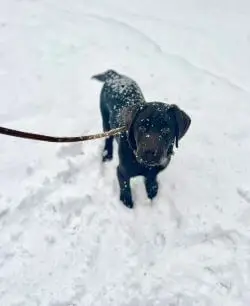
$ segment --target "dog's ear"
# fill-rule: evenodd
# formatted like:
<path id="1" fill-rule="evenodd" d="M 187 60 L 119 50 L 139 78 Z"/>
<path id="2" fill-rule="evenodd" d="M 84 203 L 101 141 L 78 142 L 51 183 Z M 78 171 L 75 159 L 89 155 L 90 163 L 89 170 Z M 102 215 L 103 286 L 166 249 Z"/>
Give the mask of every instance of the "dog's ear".
<path id="1" fill-rule="evenodd" d="M 189 128 L 191 123 L 191 119 L 187 113 L 186 113 L 177 106 L 177 105 L 174 104 L 169 106 L 169 111 L 172 112 L 175 122 L 175 128 L 176 144 L 177 149 L 178 147 L 178 142 L 186 133 Z"/>
<path id="2" fill-rule="evenodd" d="M 132 106 L 127 107 L 123 109 L 122 110 L 120 113 L 120 118 L 122 125 L 124 125 L 125 126 L 127 130 L 129 130 L 133 122 L 133 120 L 136 114 L 140 107 L 141 106 L 136 105 L 132 105 Z"/>
<path id="3" fill-rule="evenodd" d="M 140 109 L 141 108 L 140 105 L 133 105 L 123 109 L 120 114 L 120 120 L 122 124 L 123 125 L 125 126 L 127 131 L 128 139 L 130 145 L 133 150 L 136 150 L 136 144 L 134 136 L 133 125 L 136 115 Z"/>

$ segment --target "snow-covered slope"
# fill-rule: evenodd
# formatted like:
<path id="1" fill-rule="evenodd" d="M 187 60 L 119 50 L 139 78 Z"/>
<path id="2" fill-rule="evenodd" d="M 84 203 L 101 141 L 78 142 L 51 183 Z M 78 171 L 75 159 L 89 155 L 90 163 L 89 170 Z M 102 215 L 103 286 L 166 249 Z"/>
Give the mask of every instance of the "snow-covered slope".
<path id="1" fill-rule="evenodd" d="M 155 100 L 176 103 L 192 116 L 192 124 L 169 168 L 160 175 L 160 194 L 152 205 L 147 201 L 141 177 L 132 181 L 136 204 L 135 210 L 128 210 L 118 200 L 118 188 L 115 172 L 117 157 L 107 165 L 101 165 L 100 158 L 103 140 L 71 145 L 62 145 L 32 142 L 1 136 L 0 171 L 0 306 L 177 306 L 210 305 L 245 306 L 250 304 L 250 59 L 250 4 L 248 0 L 142 0 L 117 1 L 113 0 L 21 0 L 0 0 L 0 125 L 19 129 L 56 135 L 86 134 L 100 131 L 99 99 L 100 85 L 90 80 L 91 75 L 112 68 L 132 77 L 139 83 L 147 100 Z"/>

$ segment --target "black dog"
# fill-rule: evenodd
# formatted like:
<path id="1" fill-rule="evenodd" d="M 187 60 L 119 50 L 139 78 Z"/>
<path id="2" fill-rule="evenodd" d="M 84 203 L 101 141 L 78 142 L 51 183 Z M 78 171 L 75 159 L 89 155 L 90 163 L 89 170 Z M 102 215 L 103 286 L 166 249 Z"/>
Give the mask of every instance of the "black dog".
<path id="1" fill-rule="evenodd" d="M 157 176 L 159 172 L 166 168 L 170 161 L 173 153 L 174 143 L 178 148 L 178 142 L 185 134 L 190 126 L 191 120 L 189 116 L 175 105 L 170 105 L 160 102 L 154 102 L 146 103 L 143 95 L 137 83 L 133 80 L 112 70 L 93 76 L 94 79 L 104 82 L 100 97 L 100 107 L 103 125 L 103 130 L 105 131 L 125 125 L 127 128 L 127 133 L 123 133 L 116 138 L 118 143 L 119 165 L 117 168 L 117 175 L 120 187 L 120 199 L 128 208 L 133 208 L 133 202 L 131 193 L 130 182 L 130 178 L 140 175 L 145 176 L 145 183 L 147 194 L 149 199 L 153 199 L 157 194 L 158 190 Z M 113 156 L 113 136 L 105 140 L 105 145 L 103 155 L 103 161 L 111 160 Z"/>

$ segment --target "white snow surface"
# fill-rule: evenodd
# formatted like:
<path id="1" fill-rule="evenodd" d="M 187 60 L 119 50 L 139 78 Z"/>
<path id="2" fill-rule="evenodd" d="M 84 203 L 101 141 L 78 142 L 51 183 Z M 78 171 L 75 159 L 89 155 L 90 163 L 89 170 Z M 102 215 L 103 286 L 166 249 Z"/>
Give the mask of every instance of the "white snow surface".
<path id="1" fill-rule="evenodd" d="M 73 0 L 0 0 L 0 125 L 28 131 L 63 136 L 88 134 L 101 131 L 101 119 L 99 111 L 99 97 L 101 84 L 90 79 L 92 75 L 108 69 L 114 69 L 135 79 L 140 86 L 147 101 L 163 101 L 177 104 L 192 117 L 191 128 L 182 140 L 170 166 L 159 175 L 160 189 L 157 199 L 152 203 L 147 200 L 142 178 L 133 179 L 132 186 L 136 205 L 134 210 L 130 210 L 120 203 L 118 185 L 115 171 L 118 161 L 116 153 L 113 161 L 103 166 L 101 162 L 102 140 L 73 144 L 52 144 L 18 139 L 1 135 L 0 166 L 0 306 L 223 306 L 250 306 L 250 0 Z"/>

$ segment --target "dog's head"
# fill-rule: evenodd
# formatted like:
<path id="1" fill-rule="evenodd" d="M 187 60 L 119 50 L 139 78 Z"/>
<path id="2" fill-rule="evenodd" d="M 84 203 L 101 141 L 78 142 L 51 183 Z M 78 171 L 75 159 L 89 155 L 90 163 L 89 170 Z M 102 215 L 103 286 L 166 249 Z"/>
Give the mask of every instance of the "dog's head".
<path id="1" fill-rule="evenodd" d="M 190 117 L 176 105 L 169 105 L 159 102 L 152 102 L 139 105 L 131 106 L 125 109 L 122 115 L 124 122 L 128 132 L 128 141 L 135 154 L 137 161 L 147 166 L 160 166 L 166 164 L 168 160 L 168 158 L 172 151 L 174 143 L 178 148 L 178 142 L 186 133 L 190 125 L 191 121 Z"/>

